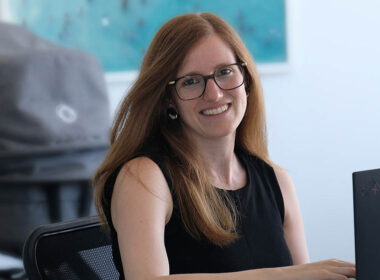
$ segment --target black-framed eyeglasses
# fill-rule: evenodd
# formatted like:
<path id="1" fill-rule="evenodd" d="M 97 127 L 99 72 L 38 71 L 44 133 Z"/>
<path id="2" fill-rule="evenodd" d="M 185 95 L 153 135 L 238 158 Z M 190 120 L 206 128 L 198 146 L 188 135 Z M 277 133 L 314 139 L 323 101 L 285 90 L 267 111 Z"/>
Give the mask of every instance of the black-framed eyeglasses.
<path id="1" fill-rule="evenodd" d="M 215 70 L 215 72 L 211 75 L 204 76 L 200 74 L 185 75 L 169 82 L 167 86 L 175 86 L 177 96 L 182 100 L 186 101 L 195 99 L 200 98 L 204 94 L 207 83 L 208 80 L 212 78 L 218 87 L 224 90 L 232 90 L 237 88 L 241 86 L 244 82 L 245 73 L 244 68 L 248 64 L 244 62 L 238 62 L 233 64 L 223 66 Z"/>

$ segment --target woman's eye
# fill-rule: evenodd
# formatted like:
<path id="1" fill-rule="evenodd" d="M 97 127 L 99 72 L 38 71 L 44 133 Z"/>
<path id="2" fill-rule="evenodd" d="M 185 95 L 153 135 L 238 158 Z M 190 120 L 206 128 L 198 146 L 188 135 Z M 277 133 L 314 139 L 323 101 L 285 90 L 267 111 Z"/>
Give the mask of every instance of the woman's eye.
<path id="1" fill-rule="evenodd" d="M 191 86 L 199 83 L 199 79 L 192 77 L 193 78 L 189 78 L 185 80 L 184 79 L 183 86 Z"/>
<path id="2" fill-rule="evenodd" d="M 219 75 L 217 76 L 222 76 L 231 74 L 233 72 L 232 69 L 228 68 L 222 68 L 224 69 L 220 69 L 217 74 Z"/>

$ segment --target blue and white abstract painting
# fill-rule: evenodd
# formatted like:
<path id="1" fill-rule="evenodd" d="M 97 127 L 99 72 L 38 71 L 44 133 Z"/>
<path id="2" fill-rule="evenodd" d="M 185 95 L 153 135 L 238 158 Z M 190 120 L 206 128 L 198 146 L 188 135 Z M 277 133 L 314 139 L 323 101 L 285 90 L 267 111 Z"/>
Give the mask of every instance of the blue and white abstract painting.
<path id="1" fill-rule="evenodd" d="M 286 0 L 237 0 L 233 1 L 215 0 L 115 0 L 15 0 L 3 0 L 6 6 L 7 20 L 22 24 L 42 37 L 67 47 L 76 48 L 92 53 L 99 59 L 107 72 L 114 72 L 138 70 L 144 54 L 156 32 L 169 19 L 180 14 L 206 11 L 217 14 L 231 24 L 240 35 L 258 63 L 263 64 L 287 62 L 286 24 Z"/>

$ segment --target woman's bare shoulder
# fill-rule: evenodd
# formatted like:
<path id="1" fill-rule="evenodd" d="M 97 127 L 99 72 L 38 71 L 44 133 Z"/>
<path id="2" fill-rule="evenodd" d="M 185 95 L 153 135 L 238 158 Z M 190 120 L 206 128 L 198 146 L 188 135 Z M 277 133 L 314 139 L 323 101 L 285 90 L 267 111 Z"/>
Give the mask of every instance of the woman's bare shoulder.
<path id="1" fill-rule="evenodd" d="M 286 193 L 294 190 L 294 186 L 291 178 L 287 171 L 283 168 L 279 166 L 274 164 L 273 167 L 276 177 L 280 187 L 281 191 Z"/>
<path id="2" fill-rule="evenodd" d="M 137 157 L 124 164 L 119 173 L 116 180 L 112 197 L 111 210 L 112 214 L 120 212 L 120 208 L 124 210 L 129 207 L 126 205 L 134 205 L 133 201 L 139 200 L 143 202 L 155 201 L 157 199 L 166 205 L 167 213 L 167 220 L 170 218 L 173 205 L 170 189 L 161 169 L 154 161 L 147 157 Z"/>
<path id="3" fill-rule="evenodd" d="M 162 171 L 158 165 L 151 159 L 145 156 L 140 156 L 142 157 L 137 157 L 125 163 L 121 169 L 118 175 L 115 183 L 115 187 L 123 187 L 129 183 L 132 182 L 140 183 L 150 191 L 163 191 L 165 194 L 168 190 L 168 185 Z"/>

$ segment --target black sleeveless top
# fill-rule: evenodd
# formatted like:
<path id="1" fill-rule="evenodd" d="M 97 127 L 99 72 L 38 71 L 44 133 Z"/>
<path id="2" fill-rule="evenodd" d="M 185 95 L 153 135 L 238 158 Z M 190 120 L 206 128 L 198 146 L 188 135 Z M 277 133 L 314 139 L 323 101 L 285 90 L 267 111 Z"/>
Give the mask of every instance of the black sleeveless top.
<path id="1" fill-rule="evenodd" d="M 170 269 L 170 274 L 191 273 L 211 273 L 232 272 L 253 269 L 286 266 L 292 265 L 292 258 L 284 237 L 283 227 L 284 215 L 284 205 L 282 195 L 273 168 L 257 157 L 253 156 L 241 151 L 236 151 L 237 156 L 246 170 L 247 176 L 247 184 L 243 188 L 228 192 L 235 202 L 240 215 L 237 229 L 240 237 L 230 244 L 222 247 L 213 244 L 205 240 L 200 241 L 192 238 L 186 231 L 181 220 L 179 210 L 169 176 L 162 163 L 162 156 L 155 154 L 145 155 L 152 159 L 161 169 L 171 190 L 173 198 L 173 213 L 165 228 L 165 243 Z M 116 232 L 113 226 L 109 209 L 106 209 L 105 213 L 111 230 L 114 263 L 120 274 L 120 279 L 124 279 L 123 271 Z M 119 169 L 114 175 L 110 177 L 106 185 L 106 200 L 110 206 L 114 183 Z"/>

